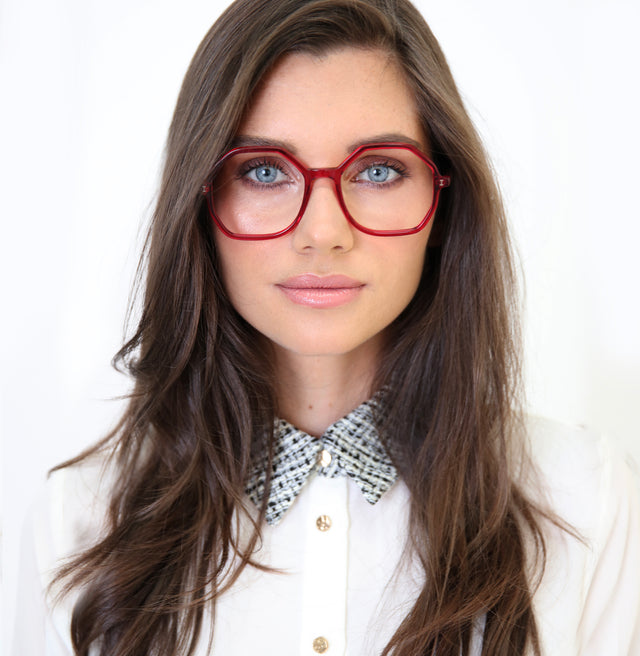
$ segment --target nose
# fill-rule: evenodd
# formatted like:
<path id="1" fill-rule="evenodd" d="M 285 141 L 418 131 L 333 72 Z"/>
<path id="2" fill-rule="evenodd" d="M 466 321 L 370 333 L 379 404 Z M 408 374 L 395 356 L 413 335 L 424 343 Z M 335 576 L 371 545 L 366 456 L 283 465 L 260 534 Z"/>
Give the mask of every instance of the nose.
<path id="1" fill-rule="evenodd" d="M 293 244 L 297 251 L 307 252 L 312 250 L 326 252 L 337 252 L 348 251 L 353 247 L 354 239 L 354 229 L 349 222 L 342 209 L 339 202 L 336 189 L 333 181 L 327 177 L 318 177 L 313 181 L 308 202 L 300 222 L 293 233 Z"/>

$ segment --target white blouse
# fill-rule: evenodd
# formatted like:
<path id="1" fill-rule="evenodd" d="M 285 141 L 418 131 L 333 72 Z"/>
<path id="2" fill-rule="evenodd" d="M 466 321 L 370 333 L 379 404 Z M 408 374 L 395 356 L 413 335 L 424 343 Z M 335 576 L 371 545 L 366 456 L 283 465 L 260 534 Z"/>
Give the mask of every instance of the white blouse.
<path id="1" fill-rule="evenodd" d="M 207 635 L 201 639 L 198 656 L 214 655 L 371 656 L 380 653 L 412 605 L 425 577 L 418 566 L 402 558 L 408 517 L 408 491 L 400 480 L 374 506 L 367 502 L 353 481 L 343 476 L 334 479 L 313 475 L 277 526 L 264 525 L 264 540 L 259 555 L 261 562 L 284 571 L 280 573 L 267 573 L 248 567 L 216 606 L 213 652 L 207 652 Z M 545 656 L 640 656 L 640 508 L 636 478 L 610 441 L 589 433 L 538 419 L 530 421 L 531 452 L 541 476 L 539 482 L 553 510 L 586 538 L 582 543 L 551 524 L 546 527 L 548 561 L 542 583 L 534 598 Z M 31 521 L 33 535 L 24 550 L 13 656 L 71 656 L 69 629 L 73 598 L 53 607 L 44 590 L 59 559 L 90 543 L 98 533 L 104 500 L 99 496 L 99 468 L 85 465 L 56 473 L 49 482 Z M 480 654 L 482 625 L 479 621 L 472 652 Z"/>

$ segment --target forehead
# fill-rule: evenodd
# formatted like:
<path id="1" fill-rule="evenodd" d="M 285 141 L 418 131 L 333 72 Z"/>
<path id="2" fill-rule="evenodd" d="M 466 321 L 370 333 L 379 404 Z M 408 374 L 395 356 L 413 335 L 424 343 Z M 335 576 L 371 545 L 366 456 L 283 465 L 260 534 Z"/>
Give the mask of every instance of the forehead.
<path id="1" fill-rule="evenodd" d="M 321 56 L 302 53 L 289 54 L 282 58 L 265 78 L 254 95 L 238 132 L 239 138 L 271 140 L 286 144 L 299 155 L 344 155 L 352 145 L 374 140 L 381 135 L 394 135 L 398 141 L 404 136 L 406 140 L 416 142 L 426 150 L 427 144 L 418 114 L 414 95 L 406 80 L 406 76 L 392 55 L 384 51 L 349 47 L 331 51 Z"/>

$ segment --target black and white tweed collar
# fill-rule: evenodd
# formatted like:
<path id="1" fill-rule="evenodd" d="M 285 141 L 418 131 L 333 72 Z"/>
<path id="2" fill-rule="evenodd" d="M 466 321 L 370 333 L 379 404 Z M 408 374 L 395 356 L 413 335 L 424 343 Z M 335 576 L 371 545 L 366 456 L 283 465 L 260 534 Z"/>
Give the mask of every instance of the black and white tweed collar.
<path id="1" fill-rule="evenodd" d="M 330 478 L 345 475 L 353 479 L 369 503 L 375 504 L 397 479 L 397 471 L 381 442 L 375 424 L 374 413 L 379 406 L 375 396 L 330 426 L 320 438 L 315 438 L 296 428 L 284 419 L 276 420 L 274 435 L 276 440 L 272 472 L 271 487 L 265 520 L 271 525 L 277 524 L 303 487 L 312 472 Z M 260 505 L 265 489 L 267 459 L 266 455 L 256 465 L 246 487 L 247 494 L 256 505 Z"/>

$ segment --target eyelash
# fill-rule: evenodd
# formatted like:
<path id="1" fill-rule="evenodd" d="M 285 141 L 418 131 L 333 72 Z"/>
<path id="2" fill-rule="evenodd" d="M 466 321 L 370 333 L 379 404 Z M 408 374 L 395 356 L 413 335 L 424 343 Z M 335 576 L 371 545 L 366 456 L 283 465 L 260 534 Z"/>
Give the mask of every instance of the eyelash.
<path id="1" fill-rule="evenodd" d="M 236 175 L 237 180 L 244 180 L 248 183 L 258 186 L 265 186 L 258 181 L 253 180 L 247 177 L 247 174 L 260 168 L 265 167 L 274 169 L 289 179 L 291 177 L 277 159 L 260 158 L 248 161 L 242 164 Z M 370 168 L 378 166 L 385 167 L 397 174 L 399 178 L 406 178 L 410 177 L 409 169 L 399 162 L 386 159 L 377 159 L 368 162 L 366 161 L 356 162 L 354 172 L 348 176 L 353 180 Z M 369 184 L 373 187 L 381 187 L 391 185 L 396 181 L 394 180 L 384 183 L 378 183 L 361 181 L 362 184 Z M 275 187 L 277 184 L 271 184 L 266 186 Z M 279 184 L 284 184 L 283 180 Z"/>
<path id="2" fill-rule="evenodd" d="M 283 175 L 287 175 L 286 171 L 281 167 L 277 161 L 272 160 L 270 161 L 265 158 L 260 160 L 251 160 L 243 164 L 237 174 L 237 178 L 240 179 L 244 178 L 247 174 L 261 167 L 265 167 L 274 169 Z M 255 181 L 249 181 L 253 183 Z"/>
<path id="3" fill-rule="evenodd" d="M 410 175 L 408 169 L 400 163 L 396 161 L 384 160 L 377 160 L 370 162 L 359 162 L 354 175 L 354 178 L 366 171 L 368 169 L 379 166 L 388 168 L 396 173 L 403 178 L 408 178 Z"/>

